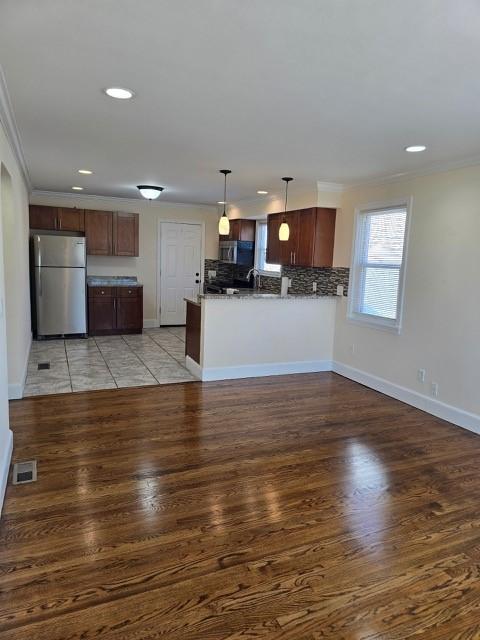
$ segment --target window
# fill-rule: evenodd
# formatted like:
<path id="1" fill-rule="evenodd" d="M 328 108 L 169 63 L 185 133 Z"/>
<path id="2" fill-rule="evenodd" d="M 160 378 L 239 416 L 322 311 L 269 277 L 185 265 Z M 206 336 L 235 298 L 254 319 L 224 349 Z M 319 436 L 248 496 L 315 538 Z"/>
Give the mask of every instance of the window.
<path id="1" fill-rule="evenodd" d="M 408 202 L 403 202 L 380 206 L 367 207 L 357 210 L 349 302 L 349 318 L 368 324 L 399 331 L 401 325 L 408 219 Z"/>
<path id="2" fill-rule="evenodd" d="M 262 275 L 276 276 L 280 276 L 281 269 L 280 265 L 267 263 L 266 261 L 267 241 L 267 222 L 257 222 L 256 229 L 255 262 L 255 267 Z"/>

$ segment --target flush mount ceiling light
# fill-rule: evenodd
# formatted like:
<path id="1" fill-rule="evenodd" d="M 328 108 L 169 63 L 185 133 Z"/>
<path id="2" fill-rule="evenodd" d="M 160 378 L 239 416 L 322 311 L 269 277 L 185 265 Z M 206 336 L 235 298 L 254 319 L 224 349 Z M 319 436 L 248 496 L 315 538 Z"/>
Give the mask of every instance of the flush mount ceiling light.
<path id="1" fill-rule="evenodd" d="M 224 199 L 222 202 L 224 207 L 222 216 L 219 221 L 218 229 L 219 235 L 224 235 L 228 236 L 230 232 L 230 225 L 229 220 L 226 214 L 226 206 L 227 200 L 226 195 L 226 191 L 227 175 L 231 173 L 231 169 L 230 171 L 225 169 L 218 171 L 224 175 Z"/>
<path id="2" fill-rule="evenodd" d="M 149 200 L 153 200 L 158 198 L 161 193 L 164 189 L 163 187 L 154 186 L 150 185 L 138 185 L 137 187 L 143 197 Z"/>
<path id="3" fill-rule="evenodd" d="M 119 87 L 112 87 L 104 89 L 105 94 L 113 98 L 123 100 L 131 99 L 135 95 L 134 92 L 128 89 Z"/>
<path id="4" fill-rule="evenodd" d="M 405 151 L 411 153 L 416 153 L 421 152 L 426 150 L 426 146 L 424 145 L 413 145 L 405 147 Z"/>
<path id="5" fill-rule="evenodd" d="M 79 169 L 78 172 L 79 174 L 86 175 L 92 175 L 93 173 L 93 171 L 86 169 Z"/>
<path id="6" fill-rule="evenodd" d="M 282 180 L 286 183 L 285 192 L 285 203 L 284 214 L 282 222 L 279 228 L 279 241 L 288 241 L 289 239 L 290 231 L 289 226 L 286 220 L 287 205 L 288 199 L 288 183 L 294 179 L 290 177 L 283 177 Z"/>
<path id="7" fill-rule="evenodd" d="M 268 193 L 268 191 L 264 190 L 257 190 L 257 194 L 262 195 L 267 195 Z"/>
<path id="8" fill-rule="evenodd" d="M 83 187 L 79 186 L 72 186 L 72 190 L 78 191 L 82 191 L 83 189 Z"/>

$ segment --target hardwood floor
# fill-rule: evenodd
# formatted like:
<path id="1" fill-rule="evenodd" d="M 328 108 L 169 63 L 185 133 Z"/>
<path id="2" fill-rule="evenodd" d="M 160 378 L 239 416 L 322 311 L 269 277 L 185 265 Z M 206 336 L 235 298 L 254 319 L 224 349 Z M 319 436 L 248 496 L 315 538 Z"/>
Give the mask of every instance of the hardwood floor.
<path id="1" fill-rule="evenodd" d="M 196 383 L 51 396 L 11 403 L 16 460 L 38 459 L 38 482 L 8 488 L 0 528 L 0 639 L 5 640 L 224 640 L 271 639 L 300 640 L 398 640 L 418 636 L 430 640 L 468 640 L 480 638 L 480 437 L 331 373 L 323 373 L 204 384 Z"/>

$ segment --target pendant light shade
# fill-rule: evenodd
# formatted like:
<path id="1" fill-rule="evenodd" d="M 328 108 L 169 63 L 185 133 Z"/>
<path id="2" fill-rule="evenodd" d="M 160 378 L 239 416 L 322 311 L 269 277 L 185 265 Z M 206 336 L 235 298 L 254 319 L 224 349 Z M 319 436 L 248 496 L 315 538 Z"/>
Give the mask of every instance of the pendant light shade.
<path id="1" fill-rule="evenodd" d="M 158 198 L 161 193 L 165 188 L 151 185 L 138 185 L 137 187 L 144 198 L 151 200 Z"/>
<path id="2" fill-rule="evenodd" d="M 289 226 L 286 220 L 287 205 L 288 199 L 288 183 L 294 179 L 290 177 L 283 177 L 282 180 L 286 182 L 285 193 L 285 203 L 284 214 L 282 222 L 279 228 L 279 241 L 289 241 L 290 231 Z"/>
<path id="3" fill-rule="evenodd" d="M 230 225 L 229 220 L 226 214 L 226 204 L 227 200 L 226 195 L 226 189 L 227 175 L 231 173 L 231 170 L 224 169 L 219 171 L 224 175 L 224 193 L 223 204 L 224 208 L 223 213 L 219 221 L 218 229 L 219 235 L 224 236 L 228 236 L 230 232 Z"/>

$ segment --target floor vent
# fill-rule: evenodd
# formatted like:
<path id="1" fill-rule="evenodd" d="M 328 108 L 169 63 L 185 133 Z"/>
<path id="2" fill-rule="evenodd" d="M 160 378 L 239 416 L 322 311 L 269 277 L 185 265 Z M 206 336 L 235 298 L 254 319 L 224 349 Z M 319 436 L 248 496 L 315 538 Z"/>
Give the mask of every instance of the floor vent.
<path id="1" fill-rule="evenodd" d="M 45 370 L 50 369 L 50 362 L 40 362 L 42 363 L 38 363 L 38 370 Z"/>
<path id="2" fill-rule="evenodd" d="M 13 483 L 14 485 L 26 483 L 33 482 L 37 480 L 37 466 L 36 459 L 32 461 L 20 462 L 14 464 L 13 469 Z"/>

